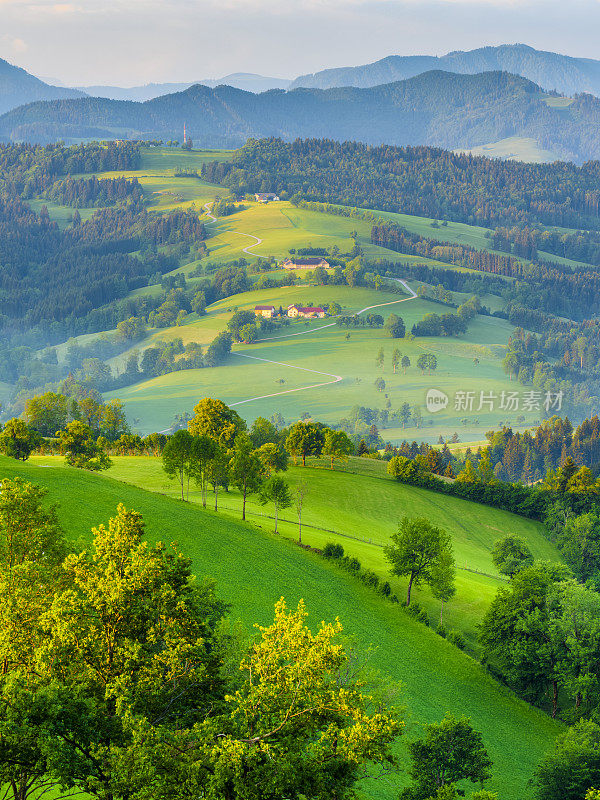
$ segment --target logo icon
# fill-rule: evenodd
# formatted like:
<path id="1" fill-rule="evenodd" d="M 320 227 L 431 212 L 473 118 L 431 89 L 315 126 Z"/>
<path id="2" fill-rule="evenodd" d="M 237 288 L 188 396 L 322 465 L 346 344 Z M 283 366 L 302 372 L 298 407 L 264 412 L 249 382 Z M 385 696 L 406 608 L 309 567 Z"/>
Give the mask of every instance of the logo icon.
<path id="1" fill-rule="evenodd" d="M 426 408 L 429 413 L 436 413 L 446 408 L 448 404 L 449 400 L 448 396 L 443 392 L 437 389 L 431 388 L 426 392 Z"/>

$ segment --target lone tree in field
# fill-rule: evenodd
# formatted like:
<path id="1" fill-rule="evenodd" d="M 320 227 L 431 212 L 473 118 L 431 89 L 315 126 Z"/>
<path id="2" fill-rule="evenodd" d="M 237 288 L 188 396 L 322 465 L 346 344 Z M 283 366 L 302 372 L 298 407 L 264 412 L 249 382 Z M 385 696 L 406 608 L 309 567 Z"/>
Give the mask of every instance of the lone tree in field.
<path id="1" fill-rule="evenodd" d="M 230 463 L 232 481 L 242 494 L 242 520 L 245 520 L 246 501 L 248 495 L 257 492 L 262 485 L 263 465 L 247 434 L 240 434 L 237 438 L 233 452 L 233 456 Z"/>
<path id="2" fill-rule="evenodd" d="M 411 416 L 411 408 L 409 403 L 405 402 L 401 407 L 399 412 L 402 423 L 403 430 L 409 421 Z"/>
<path id="3" fill-rule="evenodd" d="M 377 390 L 377 391 L 381 392 L 385 391 L 386 385 L 384 379 L 380 377 L 379 377 L 375 380 L 374 385 Z"/>
<path id="4" fill-rule="evenodd" d="M 404 320 L 392 312 L 387 319 L 385 327 L 390 336 L 395 339 L 404 337 L 406 332 Z"/>
<path id="5" fill-rule="evenodd" d="M 449 571 L 454 569 L 454 560 L 452 550 L 451 538 L 447 532 L 434 526 L 424 517 L 409 518 L 405 516 L 400 523 L 398 531 L 392 535 L 392 545 L 385 548 L 385 555 L 391 566 L 391 573 L 400 577 L 409 576 L 406 605 L 410 605 L 412 587 L 426 582 L 434 592 L 436 587 L 448 582 Z"/>
<path id="6" fill-rule="evenodd" d="M 322 453 L 330 457 L 331 470 L 333 469 L 335 460 L 339 460 L 343 462 L 347 461 L 349 456 L 354 454 L 354 445 L 348 434 L 344 431 L 335 431 L 331 429 L 327 429 L 325 433 L 325 439 Z"/>
<path id="7" fill-rule="evenodd" d="M 402 366 L 403 374 L 406 374 L 406 369 L 411 367 L 411 362 L 409 357 L 405 355 L 405 356 L 402 357 L 401 366 Z"/>
<path id="8" fill-rule="evenodd" d="M 320 456 L 323 449 L 325 437 L 323 430 L 314 423 L 310 422 L 297 422 L 291 429 L 286 441 L 286 449 L 295 460 L 301 456 L 303 466 L 307 465 L 305 462 L 307 456 Z"/>
<path id="9" fill-rule="evenodd" d="M 397 369 L 400 363 L 401 358 L 401 354 L 399 350 L 396 348 L 393 352 L 392 357 L 392 361 L 393 373 L 396 374 Z"/>
<path id="10" fill-rule="evenodd" d="M 259 498 L 261 505 L 265 505 L 270 502 L 273 503 L 275 512 L 275 527 L 274 532 L 278 533 L 278 523 L 279 509 L 284 509 L 289 508 L 292 504 L 292 495 L 288 483 L 280 476 L 274 475 L 261 487 Z"/>
<path id="11" fill-rule="evenodd" d="M 481 785 L 492 776 L 490 770 L 492 763 L 483 742 L 481 734 L 473 729 L 468 718 L 464 717 L 457 719 L 448 713 L 441 722 L 427 725 L 425 735 L 421 738 L 408 744 L 411 761 L 409 773 L 414 782 L 413 786 L 406 789 L 400 794 L 401 800 L 426 800 L 433 797 L 450 797 L 455 795 L 441 795 L 437 793 L 445 787 L 456 788 L 458 782 L 467 780 Z"/>
<path id="12" fill-rule="evenodd" d="M 383 371 L 384 365 L 385 357 L 383 348 L 380 348 L 377 354 L 376 359 L 376 366 L 382 369 Z"/>
<path id="13" fill-rule="evenodd" d="M 492 551 L 492 559 L 495 566 L 501 574 L 507 575 L 511 578 L 519 571 L 524 568 L 533 564 L 533 556 L 525 541 L 521 537 L 510 534 L 496 542 Z"/>

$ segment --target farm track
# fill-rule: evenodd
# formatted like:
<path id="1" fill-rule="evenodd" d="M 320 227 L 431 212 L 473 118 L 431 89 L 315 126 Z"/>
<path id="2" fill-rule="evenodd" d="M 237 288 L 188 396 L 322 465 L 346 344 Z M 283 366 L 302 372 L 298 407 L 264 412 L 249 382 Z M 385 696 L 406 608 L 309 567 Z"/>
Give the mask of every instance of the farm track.
<path id="1" fill-rule="evenodd" d="M 246 248 L 241 248 L 243 252 L 257 257 L 262 259 L 266 259 L 265 256 L 251 252 L 256 247 L 263 243 L 263 240 L 257 236 L 237 231 L 231 231 L 232 233 L 254 239 L 255 243 L 247 246 Z M 209 207 L 213 205 L 210 201 L 203 205 L 207 216 L 211 217 L 211 222 L 205 223 L 207 225 L 212 225 L 218 221 L 216 217 L 210 212 Z"/>
<path id="2" fill-rule="evenodd" d="M 332 374 L 277 361 L 243 354 L 236 351 L 235 355 L 246 358 L 287 367 L 329 377 L 333 380 L 311 384 L 293 389 L 250 398 L 229 404 L 233 407 L 255 401 L 332 385 L 343 381 L 343 376 Z M 416 299 L 417 295 L 404 279 L 392 279 L 402 284 L 411 296 L 389 302 L 368 306 L 358 311 L 357 315 L 373 309 L 397 304 Z M 256 340 L 262 342 L 274 341 L 304 335 L 335 326 L 335 322 L 298 333 L 290 334 L 280 337 L 273 337 L 266 339 Z"/>
<path id="3" fill-rule="evenodd" d="M 296 388 L 249 398 L 229 404 L 233 407 L 260 400 L 328 386 L 338 383 L 343 380 L 343 376 L 311 369 L 273 360 L 236 352 L 235 355 L 260 362 L 274 364 L 331 378 L 331 380 L 315 383 Z M 368 306 L 356 312 L 357 316 L 373 309 L 394 305 L 416 299 L 417 295 L 404 279 L 391 279 L 401 284 L 411 295 L 398 300 Z M 271 337 L 255 340 L 259 342 L 266 342 L 292 338 L 314 333 L 327 328 L 334 327 L 336 323 L 330 323 L 304 331 L 276 337 Z M 255 239 L 255 243 L 242 248 L 242 252 L 262 258 L 266 257 L 249 252 L 264 241 L 257 236 L 236 231 L 231 231 L 236 234 Z M 204 206 L 206 214 L 212 220 L 206 225 L 213 225 L 219 220 L 210 212 L 211 202 L 207 202 Z"/>

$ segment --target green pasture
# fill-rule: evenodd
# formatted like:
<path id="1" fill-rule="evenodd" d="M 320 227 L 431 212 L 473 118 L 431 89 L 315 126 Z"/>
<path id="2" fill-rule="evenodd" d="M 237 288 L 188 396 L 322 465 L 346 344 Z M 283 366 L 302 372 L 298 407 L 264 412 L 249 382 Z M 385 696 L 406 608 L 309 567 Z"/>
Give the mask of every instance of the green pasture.
<path id="1" fill-rule="evenodd" d="M 345 552 L 358 558 L 364 566 L 372 569 L 383 579 L 389 579 L 394 593 L 403 599 L 406 593 L 406 581 L 390 577 L 383 551 L 402 516 L 424 516 L 451 533 L 457 566 L 457 596 L 444 610 L 444 622 L 450 628 L 460 629 L 467 638 L 471 650 L 478 651 L 477 626 L 497 589 L 503 582 L 492 562 L 491 551 L 496 540 L 509 532 L 520 536 L 527 541 L 536 559 L 561 560 L 555 548 L 544 538 L 542 526 L 536 522 L 496 509 L 398 483 L 387 476 L 385 463 L 352 457 L 350 467 L 355 469 L 365 463 L 379 465 L 383 474 L 377 476 L 330 470 L 327 458 L 310 460 L 308 468 L 291 466 L 285 477 L 293 488 L 302 479 L 308 487 L 303 514 L 302 542 L 321 548 L 327 541 L 338 541 L 344 546 Z M 164 474 L 161 460 L 154 457 L 113 457 L 113 466 L 108 473 L 113 478 L 176 498 L 179 494 L 179 487 Z M 256 497 L 250 497 L 247 506 L 248 517 L 266 530 L 272 529 L 273 508 L 261 506 Z M 219 504 L 223 514 L 239 519 L 241 508 L 241 495 L 234 489 L 220 495 Z M 434 624 L 440 618 L 440 605 L 425 586 L 413 595 L 427 610 Z M 283 535 L 295 539 L 299 536 L 295 512 L 293 508 L 281 511 L 279 529 Z M 35 463 L 55 465 L 63 460 L 59 458 L 35 457 Z M 192 502 L 201 503 L 200 491 L 193 489 L 189 496 Z M 214 496 L 209 493 L 208 504 L 214 507 Z"/>
<path id="2" fill-rule="evenodd" d="M 480 145 L 467 149 L 460 149 L 455 152 L 463 152 L 478 156 L 484 156 L 488 158 L 511 159 L 527 162 L 546 163 L 552 163 L 560 158 L 550 150 L 542 148 L 534 138 L 513 136 L 503 139 L 496 142 Z M 564 105 L 555 104 L 550 100 L 563 100 L 563 98 L 548 98 L 546 101 L 549 106 L 562 109 Z"/>
<path id="3" fill-rule="evenodd" d="M 311 625 L 340 616 L 346 632 L 362 652 L 374 645 L 371 665 L 403 685 L 403 695 L 407 708 L 407 735 L 416 735 L 422 723 L 441 719 L 446 711 L 469 716 L 475 728 L 481 731 L 493 761 L 494 778 L 488 788 L 501 792 L 502 800 L 526 800 L 532 796 L 528 781 L 541 757 L 549 749 L 561 726 L 515 697 L 511 692 L 494 681 L 478 663 L 405 614 L 399 606 L 390 603 L 317 555 L 300 549 L 284 537 L 275 537 L 266 530 L 202 510 L 197 507 L 105 477 L 57 466 L 44 467 L 40 464 L 22 464 L 1 457 L 0 462 L 3 477 L 20 476 L 47 487 L 50 501 L 59 503 L 59 519 L 73 538 L 89 536 L 90 527 L 107 521 L 119 502 L 143 512 L 149 540 L 176 541 L 193 562 L 196 574 L 216 580 L 218 594 L 230 605 L 232 619 L 240 619 L 249 631 L 253 623 L 267 624 L 272 617 L 274 602 L 283 595 L 291 606 L 303 597 L 309 610 Z M 364 783 L 362 798 L 393 800 L 406 779 L 402 774 Z"/>
<path id="4" fill-rule="evenodd" d="M 57 223 L 60 229 L 63 230 L 71 224 L 75 208 L 60 205 L 56 203 L 43 199 L 32 199 L 27 201 L 28 205 L 38 214 L 43 206 L 46 205 L 51 220 Z M 81 219 L 85 221 L 90 218 L 96 209 L 94 208 L 78 208 Z"/>
<path id="5" fill-rule="evenodd" d="M 130 419 L 140 420 L 139 429 L 145 433 L 168 428 L 175 414 L 190 411 L 201 396 L 218 397 L 236 408 L 247 420 L 280 412 L 288 422 L 296 421 L 304 411 L 320 421 L 333 423 L 348 415 L 355 404 L 384 409 L 388 397 L 395 411 L 405 402 L 422 407 L 424 426 L 381 430 L 383 438 L 396 442 L 405 438 L 435 442 L 441 434 L 446 440 L 456 432 L 462 440 L 481 439 L 484 432 L 505 422 L 515 424 L 519 412 L 502 412 L 497 401 L 491 411 L 486 403 L 480 406 L 481 392 L 493 393 L 497 398 L 516 387 L 504 374 L 501 363 L 512 326 L 499 318 L 479 316 L 471 322 L 466 336 L 391 340 L 382 329 L 342 329 L 327 319 L 296 323 L 266 335 L 270 338 L 252 345 L 236 345 L 230 359 L 218 368 L 177 372 L 108 393 L 107 398 L 117 396 L 124 402 Z M 368 305 L 398 301 L 403 297 L 384 291 L 331 286 L 319 287 L 300 286 L 250 292 L 212 305 L 206 318 L 192 318 L 188 324 L 152 334 L 156 337 L 206 341 L 236 308 L 253 308 L 257 303 L 287 306 L 294 302 L 325 303 L 335 299 L 350 313 Z M 444 306 L 417 298 L 374 309 L 385 317 L 394 311 L 403 318 L 408 330 L 428 312 L 443 312 Z M 429 388 L 441 389 L 451 397 L 447 408 L 432 415 L 425 411 L 425 395 Z M 422 374 L 415 363 L 422 352 L 434 352 L 439 366 L 433 374 Z M 395 347 L 411 359 L 411 368 L 393 373 L 391 358 Z M 474 392 L 471 410 L 455 409 L 456 391 Z M 374 364 L 378 349 L 384 349 L 385 362 L 383 372 Z M 525 424 L 533 424 L 540 416 L 536 411 L 525 415 Z M 381 393 L 373 383 L 381 376 L 387 385 Z M 343 377 L 340 382 L 317 386 L 335 380 L 336 375 Z"/>

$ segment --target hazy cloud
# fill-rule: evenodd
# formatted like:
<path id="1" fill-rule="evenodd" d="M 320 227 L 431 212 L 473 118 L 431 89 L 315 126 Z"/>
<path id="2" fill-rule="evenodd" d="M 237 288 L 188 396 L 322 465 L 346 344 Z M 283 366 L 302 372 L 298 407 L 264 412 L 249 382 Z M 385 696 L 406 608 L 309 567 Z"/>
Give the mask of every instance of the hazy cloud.
<path id="1" fill-rule="evenodd" d="M 452 50 L 523 41 L 535 47 L 589 57 L 599 57 L 597 42 L 600 25 L 600 4 L 599 0 L 481 0 L 64 0 L 0 0 L 2 11 L 2 33 L 0 37 L 0 55 L 39 75 L 55 75 L 67 84 L 115 83 L 126 85 L 156 81 L 190 81 L 244 71 L 289 77 L 330 67 L 367 63 L 391 54 L 442 54 Z"/>

